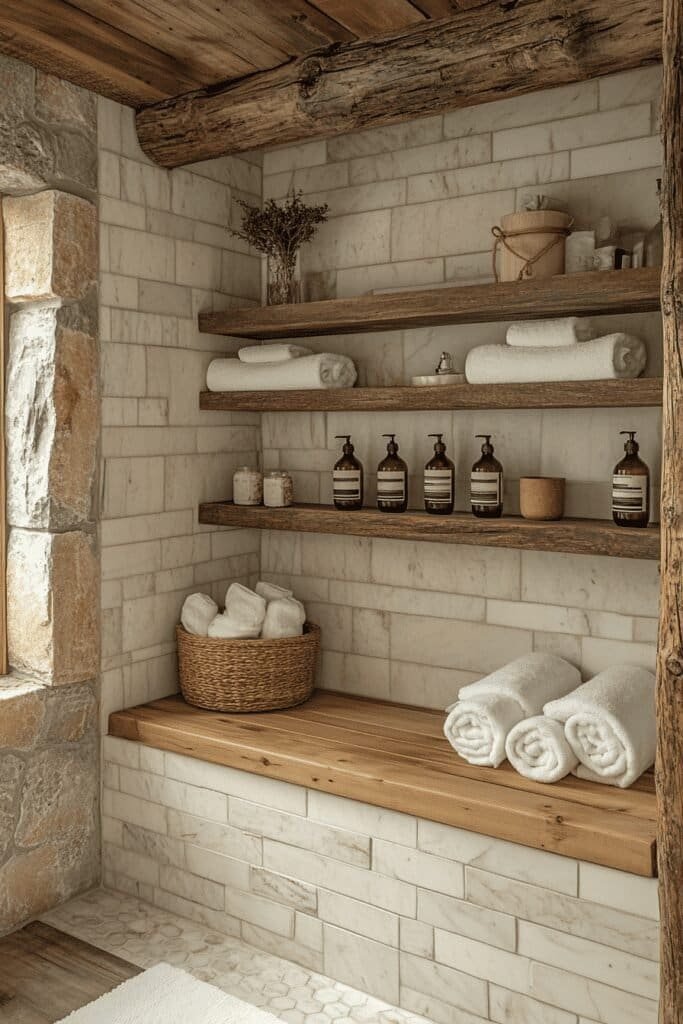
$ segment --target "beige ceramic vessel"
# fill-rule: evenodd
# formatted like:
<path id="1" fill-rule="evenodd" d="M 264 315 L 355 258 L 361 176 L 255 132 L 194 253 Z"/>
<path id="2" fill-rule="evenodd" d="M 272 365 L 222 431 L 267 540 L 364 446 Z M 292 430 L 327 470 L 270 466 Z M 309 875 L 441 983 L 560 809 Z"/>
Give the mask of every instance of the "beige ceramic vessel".
<path id="1" fill-rule="evenodd" d="M 564 513 L 565 487 L 565 478 L 545 477 L 521 477 L 520 482 L 520 508 L 521 514 L 524 518 L 534 520 L 556 520 L 561 519 Z"/>

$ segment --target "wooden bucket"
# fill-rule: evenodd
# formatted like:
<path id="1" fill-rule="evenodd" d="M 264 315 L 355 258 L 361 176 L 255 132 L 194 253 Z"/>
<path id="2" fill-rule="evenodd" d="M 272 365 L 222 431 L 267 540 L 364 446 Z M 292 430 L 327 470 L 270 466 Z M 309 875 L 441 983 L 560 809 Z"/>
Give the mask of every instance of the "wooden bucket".
<path id="1" fill-rule="evenodd" d="M 564 273 L 565 265 L 564 240 L 570 232 L 571 218 L 565 212 L 548 210 L 515 212 L 504 216 L 501 221 L 501 226 L 493 229 L 496 240 L 494 247 L 494 266 L 498 255 L 496 279 L 504 282 L 520 280 L 526 278 L 545 278 Z"/>

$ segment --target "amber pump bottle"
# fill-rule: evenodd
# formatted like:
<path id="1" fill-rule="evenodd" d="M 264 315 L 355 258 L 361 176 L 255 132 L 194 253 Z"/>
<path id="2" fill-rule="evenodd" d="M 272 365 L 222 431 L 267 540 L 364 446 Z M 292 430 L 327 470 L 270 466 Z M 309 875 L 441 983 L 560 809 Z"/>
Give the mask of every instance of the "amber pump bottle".
<path id="1" fill-rule="evenodd" d="M 639 445 L 635 439 L 636 431 L 621 431 L 621 435 L 629 435 L 624 447 L 626 455 L 614 468 L 612 487 L 612 513 L 615 524 L 625 527 L 645 528 L 649 521 L 649 469 L 638 455 Z"/>
<path id="2" fill-rule="evenodd" d="M 333 471 L 333 501 L 336 508 L 342 510 L 356 510 L 362 508 L 364 487 L 364 477 L 362 463 L 354 456 L 354 449 L 350 435 L 337 435 L 336 438 L 345 440 L 342 457 L 335 463 Z"/>
<path id="3" fill-rule="evenodd" d="M 481 518 L 496 518 L 502 516 L 503 506 L 503 467 L 493 454 L 494 448 L 490 441 L 491 435 L 474 435 L 484 440 L 481 450 L 482 454 L 479 460 L 472 465 L 471 478 L 471 508 L 474 515 Z"/>
<path id="4" fill-rule="evenodd" d="M 403 459 L 398 456 L 399 445 L 395 440 L 395 434 L 386 434 L 382 437 L 390 438 L 387 447 L 387 456 L 379 463 L 377 471 L 377 506 L 380 511 L 390 513 L 398 513 L 406 511 L 408 500 L 408 475 L 407 466 Z"/>
<path id="5" fill-rule="evenodd" d="M 437 438 L 434 447 L 434 456 L 427 462 L 424 472 L 424 501 L 425 509 L 428 513 L 445 515 L 452 514 L 454 506 L 454 495 L 455 469 L 454 464 L 446 455 L 446 446 L 442 441 L 443 434 L 431 434 L 426 436 Z"/>

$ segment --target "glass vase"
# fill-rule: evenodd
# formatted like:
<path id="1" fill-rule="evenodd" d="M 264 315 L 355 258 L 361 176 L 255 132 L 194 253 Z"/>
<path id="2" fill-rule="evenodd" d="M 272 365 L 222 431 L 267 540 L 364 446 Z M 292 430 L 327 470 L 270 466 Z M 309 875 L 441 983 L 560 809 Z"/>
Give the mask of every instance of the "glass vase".
<path id="1" fill-rule="evenodd" d="M 297 303 L 301 301 L 301 285 L 298 253 L 293 261 L 279 256 L 268 256 L 267 263 L 267 293 L 266 297 L 267 305 L 276 305 Z"/>

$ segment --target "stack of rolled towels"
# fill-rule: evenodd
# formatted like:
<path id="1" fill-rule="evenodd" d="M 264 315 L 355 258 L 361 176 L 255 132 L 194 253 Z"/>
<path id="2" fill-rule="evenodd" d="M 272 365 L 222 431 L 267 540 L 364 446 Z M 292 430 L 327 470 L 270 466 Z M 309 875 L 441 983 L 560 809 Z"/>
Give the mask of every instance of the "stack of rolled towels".
<path id="1" fill-rule="evenodd" d="M 265 581 L 259 581 L 254 590 L 236 582 L 229 586 L 226 594 L 224 611 L 220 612 L 217 604 L 209 595 L 201 593 L 190 595 L 184 602 L 181 614 L 181 622 L 186 631 L 197 636 L 227 639 L 277 639 L 302 635 L 306 616 L 304 605 L 294 597 L 294 592 Z"/>
<path id="2" fill-rule="evenodd" d="M 357 377 L 356 367 L 349 357 L 331 353 L 313 353 L 309 348 L 283 342 L 265 345 L 244 347 L 238 351 L 238 358 L 223 358 L 212 360 L 207 371 L 207 388 L 213 392 L 234 391 L 308 390 L 315 389 L 348 388 L 355 384 Z"/>
<path id="3" fill-rule="evenodd" d="M 513 661 L 480 680 L 460 689 L 457 703 L 450 706 L 443 731 L 457 753 L 472 764 L 497 768 L 507 758 L 520 775 L 538 782 L 553 783 L 571 773 L 583 779 L 624 788 L 630 786 L 654 763 L 656 742 L 655 707 L 655 676 L 645 669 L 627 665 L 609 667 L 582 685 L 579 670 L 557 655 L 534 652 Z"/>
<path id="4" fill-rule="evenodd" d="M 568 317 L 558 319 L 516 322 L 508 327 L 505 344 L 485 345 L 474 348 L 466 356 L 465 373 L 468 383 L 488 384 L 636 378 L 644 371 L 647 359 L 646 346 L 641 339 L 618 331 L 598 338 L 593 322 L 586 318 Z"/>

